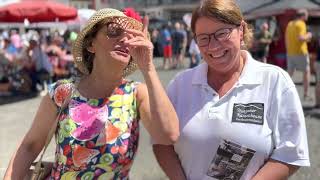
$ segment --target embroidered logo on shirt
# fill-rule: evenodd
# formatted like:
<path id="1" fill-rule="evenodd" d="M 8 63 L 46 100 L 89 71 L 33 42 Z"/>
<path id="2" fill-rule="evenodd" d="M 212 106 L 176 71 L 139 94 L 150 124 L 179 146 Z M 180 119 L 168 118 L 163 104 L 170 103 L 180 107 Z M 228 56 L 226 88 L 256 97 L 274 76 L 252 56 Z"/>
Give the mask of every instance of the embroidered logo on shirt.
<path id="1" fill-rule="evenodd" d="M 264 121 L 264 104 L 262 103 L 249 103 L 247 104 L 235 103 L 233 108 L 232 121 L 232 122 L 245 123 L 250 123 L 254 124 L 263 125 Z"/>
<path id="2" fill-rule="evenodd" d="M 245 147 L 233 142 L 225 140 L 222 140 L 220 143 L 216 153 L 213 159 L 210 164 L 206 174 L 210 177 L 221 180 L 239 180 L 244 172 L 248 166 L 250 161 L 254 155 L 255 151 L 255 150 Z"/>

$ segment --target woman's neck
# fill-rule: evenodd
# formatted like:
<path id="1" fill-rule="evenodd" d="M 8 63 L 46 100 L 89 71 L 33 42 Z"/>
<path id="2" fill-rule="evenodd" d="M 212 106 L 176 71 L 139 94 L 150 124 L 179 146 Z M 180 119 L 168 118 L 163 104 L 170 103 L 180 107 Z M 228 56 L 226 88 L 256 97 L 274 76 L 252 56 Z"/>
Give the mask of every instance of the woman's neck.
<path id="1" fill-rule="evenodd" d="M 91 98 L 98 98 L 109 97 L 115 88 L 121 84 L 123 78 L 122 77 L 122 73 L 115 74 L 110 72 L 92 71 L 92 73 L 82 79 L 81 80 L 79 84 L 79 89 L 80 93 L 86 97 Z"/>

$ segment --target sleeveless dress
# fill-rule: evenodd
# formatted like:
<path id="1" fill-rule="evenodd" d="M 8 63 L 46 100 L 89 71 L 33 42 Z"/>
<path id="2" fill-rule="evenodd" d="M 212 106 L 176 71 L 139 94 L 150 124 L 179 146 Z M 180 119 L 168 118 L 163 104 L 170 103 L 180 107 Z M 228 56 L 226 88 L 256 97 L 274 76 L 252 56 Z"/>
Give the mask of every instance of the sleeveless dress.
<path id="1" fill-rule="evenodd" d="M 137 82 L 123 80 L 120 86 L 118 86 L 108 98 L 90 99 L 82 96 L 74 86 L 75 80 L 61 80 L 51 85 L 49 89 L 49 94 L 59 109 L 72 91 L 72 95 L 70 101 L 59 118 L 56 134 L 56 154 L 54 167 L 51 173 L 50 179 L 76 180 L 103 180 L 116 179 L 124 180 L 129 179 L 129 171 L 133 162 L 137 149 L 139 136 L 139 119 L 135 94 Z"/>

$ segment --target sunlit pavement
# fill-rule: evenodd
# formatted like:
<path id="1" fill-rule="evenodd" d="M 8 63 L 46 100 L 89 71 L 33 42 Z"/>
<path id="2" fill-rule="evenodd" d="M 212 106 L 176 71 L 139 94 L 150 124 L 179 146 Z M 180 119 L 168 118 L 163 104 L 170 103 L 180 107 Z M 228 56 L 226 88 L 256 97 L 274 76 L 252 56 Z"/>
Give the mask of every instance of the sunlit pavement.
<path id="1" fill-rule="evenodd" d="M 40 102 L 41 97 L 38 97 L 0 106 L 0 165 L 0 178 L 4 177 L 3 176 L 10 157 L 14 151 L 18 143 L 31 125 L 36 110 Z M 314 102 L 314 85 L 309 89 L 313 99 L 313 101 L 301 102 L 305 108 L 306 122 L 308 134 L 309 147 L 310 157 L 312 165 L 310 168 L 302 168 L 289 180 L 305 180 L 309 179 L 312 180 L 319 179 L 320 173 L 320 140 L 319 142 L 320 134 L 320 109 L 316 110 L 311 108 Z M 166 179 L 166 177 L 156 162 L 152 152 L 149 135 L 142 127 L 140 139 L 140 143 L 136 159 L 131 172 L 131 180 L 155 180 Z M 158 73 L 163 84 L 165 87 L 173 76 L 183 69 L 173 70 L 160 70 L 159 68 Z M 300 95 L 302 95 L 303 88 L 301 83 L 302 79 L 302 74 L 297 72 L 293 79 L 297 84 L 297 88 Z M 54 148 L 52 144 L 45 156 L 45 160 L 52 160 L 54 156 Z M 128 78 L 135 80 L 143 81 L 141 73 L 137 72 Z M 158 68 L 162 63 L 162 58 L 155 58 L 155 63 Z M 186 63 L 187 65 L 190 59 L 186 58 Z"/>

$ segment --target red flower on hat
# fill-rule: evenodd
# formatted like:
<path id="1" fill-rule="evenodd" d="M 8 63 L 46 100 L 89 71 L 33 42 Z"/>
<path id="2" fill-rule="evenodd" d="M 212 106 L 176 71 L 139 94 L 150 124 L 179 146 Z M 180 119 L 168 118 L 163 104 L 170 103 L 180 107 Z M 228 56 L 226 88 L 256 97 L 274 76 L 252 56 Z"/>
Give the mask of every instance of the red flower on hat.
<path id="1" fill-rule="evenodd" d="M 133 18 L 140 22 L 142 22 L 142 20 L 138 12 L 135 11 L 134 8 L 130 7 L 126 8 L 125 7 L 124 11 L 123 11 L 126 16 Z"/>

